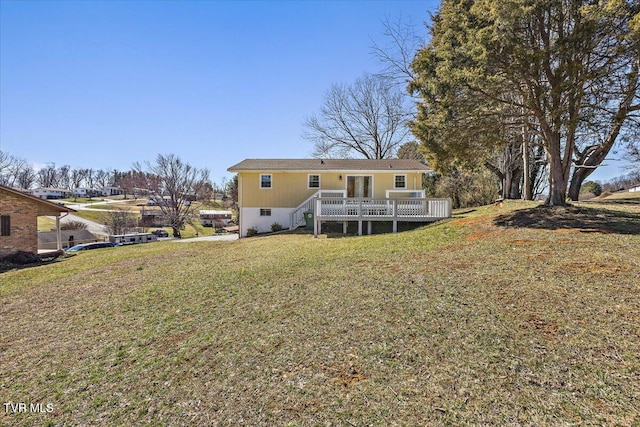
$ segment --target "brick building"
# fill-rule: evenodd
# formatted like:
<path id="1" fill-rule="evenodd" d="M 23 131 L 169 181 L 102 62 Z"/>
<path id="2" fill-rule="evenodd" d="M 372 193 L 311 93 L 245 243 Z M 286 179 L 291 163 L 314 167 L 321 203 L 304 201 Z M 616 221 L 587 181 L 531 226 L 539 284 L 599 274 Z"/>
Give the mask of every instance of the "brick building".
<path id="1" fill-rule="evenodd" d="M 0 258 L 21 251 L 38 254 L 37 216 L 56 216 L 57 248 L 61 250 L 60 225 L 60 215 L 64 213 L 75 212 L 74 210 L 21 192 L 21 191 L 0 185 Z"/>

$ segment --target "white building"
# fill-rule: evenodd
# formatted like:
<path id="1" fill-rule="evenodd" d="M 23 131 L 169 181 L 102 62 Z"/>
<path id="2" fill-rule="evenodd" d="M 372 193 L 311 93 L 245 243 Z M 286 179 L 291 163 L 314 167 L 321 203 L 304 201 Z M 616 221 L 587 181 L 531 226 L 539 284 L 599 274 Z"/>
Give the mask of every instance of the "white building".
<path id="1" fill-rule="evenodd" d="M 72 193 L 70 190 L 59 188 L 52 188 L 40 187 L 32 190 L 32 195 L 39 198 L 47 200 L 54 199 L 59 199 L 71 197 Z"/>

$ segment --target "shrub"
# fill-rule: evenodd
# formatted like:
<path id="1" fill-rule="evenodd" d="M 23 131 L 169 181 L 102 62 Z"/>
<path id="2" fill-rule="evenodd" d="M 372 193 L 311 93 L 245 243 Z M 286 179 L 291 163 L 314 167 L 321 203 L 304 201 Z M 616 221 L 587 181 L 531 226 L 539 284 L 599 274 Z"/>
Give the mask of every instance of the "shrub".
<path id="1" fill-rule="evenodd" d="M 0 258 L 0 260 L 14 264 L 19 265 L 23 265 L 40 262 L 41 258 L 36 254 L 29 252 L 22 251 L 18 251 Z"/>
<path id="2" fill-rule="evenodd" d="M 597 196 L 601 195 L 603 190 L 601 185 L 597 182 L 593 181 L 588 181 L 583 183 L 581 188 L 580 193 L 591 193 Z"/>
<path id="3" fill-rule="evenodd" d="M 87 224 L 83 222 L 74 220 L 73 220 L 61 224 L 60 226 L 61 230 L 82 230 L 87 229 Z"/>
<path id="4" fill-rule="evenodd" d="M 276 222 L 272 224 L 271 227 L 272 232 L 275 232 L 280 231 L 284 228 L 278 223 Z"/>
<path id="5" fill-rule="evenodd" d="M 247 234 L 246 232 L 247 237 L 249 237 L 254 236 L 258 234 L 258 231 L 256 227 L 251 227 L 247 229 Z"/>

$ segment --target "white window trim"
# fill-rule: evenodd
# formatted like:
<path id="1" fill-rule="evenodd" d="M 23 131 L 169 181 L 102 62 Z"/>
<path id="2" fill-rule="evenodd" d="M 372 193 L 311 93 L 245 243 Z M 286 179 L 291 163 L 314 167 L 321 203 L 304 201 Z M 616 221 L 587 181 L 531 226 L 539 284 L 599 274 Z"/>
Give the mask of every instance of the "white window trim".
<path id="1" fill-rule="evenodd" d="M 273 188 L 273 175 L 271 174 L 260 174 L 259 183 L 259 188 L 263 190 L 269 190 Z M 263 187 L 262 184 L 262 177 L 265 176 L 269 176 L 270 178 L 270 187 Z"/>
<path id="2" fill-rule="evenodd" d="M 407 175 L 405 174 L 394 174 L 394 189 L 407 189 Z M 397 182 L 397 180 L 396 182 L 397 177 L 404 177 L 404 186 L 400 187 L 396 186 Z"/>
<path id="3" fill-rule="evenodd" d="M 321 175 L 319 174 L 308 174 L 307 181 L 307 189 L 318 190 L 322 189 L 321 188 Z M 310 177 L 313 176 L 317 176 L 318 178 L 318 187 L 311 187 L 310 184 Z"/>

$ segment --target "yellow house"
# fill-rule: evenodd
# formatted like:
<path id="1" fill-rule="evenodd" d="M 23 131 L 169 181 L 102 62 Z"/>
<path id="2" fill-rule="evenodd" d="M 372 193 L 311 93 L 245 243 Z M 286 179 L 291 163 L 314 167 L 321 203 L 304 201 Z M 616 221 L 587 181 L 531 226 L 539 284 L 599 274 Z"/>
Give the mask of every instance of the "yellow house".
<path id="1" fill-rule="evenodd" d="M 248 228 L 254 228 L 259 232 L 271 231 L 271 224 L 278 223 L 284 228 L 293 229 L 305 224 L 304 212 L 313 212 L 318 226 L 324 221 L 337 221 L 345 224 L 349 221 L 358 221 L 360 234 L 363 221 L 367 222 L 370 230 L 370 221 L 383 220 L 394 222 L 394 231 L 396 221 L 429 221 L 450 215 L 450 203 L 447 211 L 436 217 L 428 213 L 429 205 L 435 207 L 433 198 L 428 204 L 422 185 L 422 175 L 430 171 L 426 166 L 416 160 L 402 159 L 373 160 L 365 159 L 247 159 L 227 169 L 238 174 L 238 201 L 240 221 L 239 225 L 241 238 L 246 236 Z M 420 212 L 419 206 L 425 206 Z"/>

